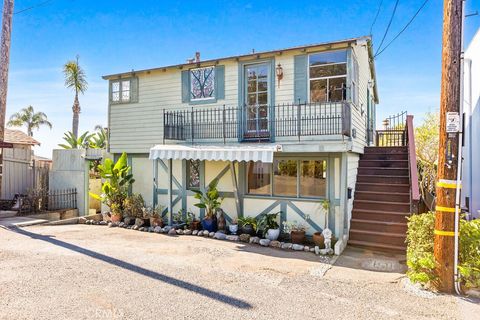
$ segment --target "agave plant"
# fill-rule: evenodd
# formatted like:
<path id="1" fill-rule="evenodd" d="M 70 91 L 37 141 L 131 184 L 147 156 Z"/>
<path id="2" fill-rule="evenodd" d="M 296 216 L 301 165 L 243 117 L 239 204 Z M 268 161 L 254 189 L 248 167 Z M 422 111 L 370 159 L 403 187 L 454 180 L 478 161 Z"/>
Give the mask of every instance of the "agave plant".
<path id="1" fill-rule="evenodd" d="M 65 149 L 78 149 L 87 148 L 90 144 L 90 140 L 92 136 L 88 131 L 84 133 L 79 137 L 77 137 L 71 132 L 69 131 L 64 134 L 63 140 L 65 140 L 67 144 L 59 144 L 59 146 Z"/>

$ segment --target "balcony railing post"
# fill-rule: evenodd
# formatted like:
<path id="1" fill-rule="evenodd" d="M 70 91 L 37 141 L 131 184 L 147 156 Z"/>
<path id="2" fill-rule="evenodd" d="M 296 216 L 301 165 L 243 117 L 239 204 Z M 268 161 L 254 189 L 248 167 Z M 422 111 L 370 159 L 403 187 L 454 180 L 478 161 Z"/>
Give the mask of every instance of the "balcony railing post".
<path id="1" fill-rule="evenodd" d="M 226 113 L 225 104 L 223 105 L 222 116 L 222 127 L 223 141 L 225 145 L 226 143 Z"/>
<path id="2" fill-rule="evenodd" d="M 301 105 L 300 102 L 297 106 L 297 131 L 298 141 L 302 140 L 301 139 Z M 306 106 L 306 103 L 305 104 Z"/>
<path id="3" fill-rule="evenodd" d="M 194 114 L 193 107 L 191 108 L 191 112 L 190 116 L 191 115 L 190 123 L 191 137 L 191 141 L 193 145 L 194 139 Z"/>
<path id="4" fill-rule="evenodd" d="M 164 125 L 163 140 L 163 144 L 165 144 L 165 137 L 167 129 L 165 128 L 167 128 L 166 123 L 166 118 L 165 109 L 163 109 L 163 119 Z"/>

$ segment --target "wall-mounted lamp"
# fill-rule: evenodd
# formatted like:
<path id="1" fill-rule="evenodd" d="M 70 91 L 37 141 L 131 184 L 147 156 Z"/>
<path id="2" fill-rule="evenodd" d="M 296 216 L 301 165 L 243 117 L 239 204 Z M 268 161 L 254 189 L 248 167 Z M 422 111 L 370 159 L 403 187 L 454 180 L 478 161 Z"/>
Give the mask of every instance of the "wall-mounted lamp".
<path id="1" fill-rule="evenodd" d="M 276 74 L 278 82 L 278 87 L 280 87 L 280 82 L 283 78 L 283 68 L 279 62 L 276 68 Z"/>

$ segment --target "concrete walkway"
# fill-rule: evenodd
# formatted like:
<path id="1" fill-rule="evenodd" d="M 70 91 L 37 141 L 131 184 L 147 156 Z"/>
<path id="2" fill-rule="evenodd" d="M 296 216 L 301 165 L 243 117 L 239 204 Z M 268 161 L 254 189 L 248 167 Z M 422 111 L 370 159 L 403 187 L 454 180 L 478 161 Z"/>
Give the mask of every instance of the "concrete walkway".
<path id="1" fill-rule="evenodd" d="M 191 236 L 172 237 L 123 229 L 83 225 L 47 226 L 41 225 L 12 230 L 0 228 L 0 319 L 197 319 L 201 318 L 262 319 L 472 319 L 469 314 L 479 314 L 480 308 L 473 302 L 446 295 L 425 294 L 404 287 L 402 256 L 385 256 L 349 249 L 338 259 L 322 259 L 310 253 L 293 252 Z"/>

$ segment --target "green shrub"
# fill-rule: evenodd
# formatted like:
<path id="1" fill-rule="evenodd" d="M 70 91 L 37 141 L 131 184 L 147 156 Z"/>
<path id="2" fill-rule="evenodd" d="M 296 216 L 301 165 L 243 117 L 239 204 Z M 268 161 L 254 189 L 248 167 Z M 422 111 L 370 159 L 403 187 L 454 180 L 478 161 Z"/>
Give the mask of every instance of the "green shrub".
<path id="1" fill-rule="evenodd" d="M 433 285 L 438 278 L 435 271 L 436 267 L 434 256 L 434 234 L 435 214 L 430 212 L 409 217 L 407 236 L 407 262 L 408 268 L 407 275 L 412 282 L 418 282 L 427 285 Z M 467 288 L 480 287 L 480 220 L 467 221 L 461 218 L 460 222 L 459 267 L 459 273 L 461 281 Z"/>
<path id="2" fill-rule="evenodd" d="M 418 282 L 424 284 L 431 284 L 436 281 L 437 277 L 435 271 L 434 248 L 434 234 L 433 232 L 434 228 L 435 216 L 433 212 L 426 213 L 417 215 L 413 215 L 408 218 L 407 243 L 407 264 L 408 268 L 407 275 L 412 282 Z"/>

